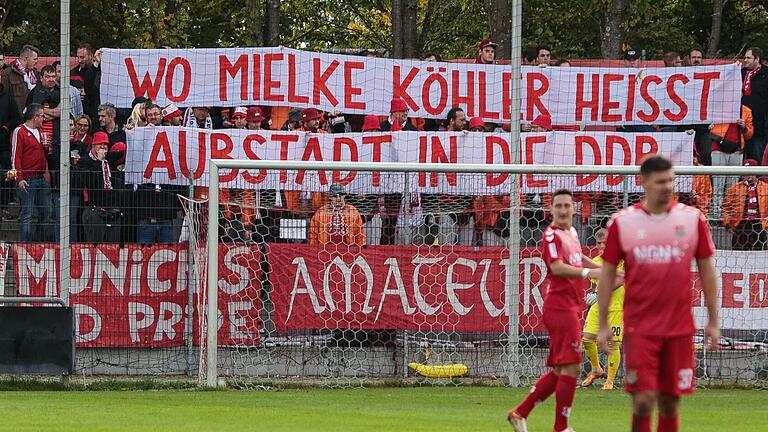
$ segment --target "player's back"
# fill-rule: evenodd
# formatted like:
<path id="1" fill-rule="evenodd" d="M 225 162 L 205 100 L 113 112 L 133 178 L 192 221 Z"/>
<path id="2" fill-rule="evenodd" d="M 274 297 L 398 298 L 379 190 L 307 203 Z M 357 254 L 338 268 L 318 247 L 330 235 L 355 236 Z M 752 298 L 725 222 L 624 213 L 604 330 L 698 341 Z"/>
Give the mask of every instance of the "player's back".
<path id="1" fill-rule="evenodd" d="M 625 332 L 629 334 L 636 332 L 647 335 L 678 336 L 692 334 L 695 330 L 692 312 L 692 283 L 691 260 L 710 257 L 715 252 L 706 222 L 698 209 L 677 203 L 672 203 L 665 214 L 651 214 L 638 204 L 614 215 L 608 229 L 608 237 L 603 255 L 603 260 L 615 264 L 623 258 L 625 267 L 625 295 L 624 310 Z"/>

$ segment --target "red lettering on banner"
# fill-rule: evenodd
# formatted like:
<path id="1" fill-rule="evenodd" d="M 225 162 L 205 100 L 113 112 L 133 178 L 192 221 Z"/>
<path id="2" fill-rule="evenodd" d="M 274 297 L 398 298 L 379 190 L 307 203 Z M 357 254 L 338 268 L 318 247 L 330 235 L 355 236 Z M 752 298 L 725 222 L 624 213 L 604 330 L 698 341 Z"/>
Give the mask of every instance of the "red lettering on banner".
<path id="1" fill-rule="evenodd" d="M 252 76 L 253 86 L 252 84 L 253 91 L 253 95 L 252 100 L 257 101 L 261 100 L 260 94 L 261 84 L 261 54 L 253 54 L 253 65 Z"/>
<path id="2" fill-rule="evenodd" d="M 589 146 L 592 151 L 593 157 L 593 165 L 601 165 L 601 154 L 599 145 L 594 137 L 585 135 L 578 135 L 575 139 L 576 148 L 575 159 L 575 165 L 590 165 L 585 163 L 584 154 L 584 150 L 583 148 L 585 144 Z M 576 174 L 576 182 L 577 186 L 585 186 L 594 182 L 599 176 L 595 174 L 584 175 L 582 174 Z"/>
<path id="3" fill-rule="evenodd" d="M 619 122 L 622 118 L 621 114 L 612 114 L 611 110 L 620 108 L 620 102 L 611 100 L 611 83 L 616 82 L 622 82 L 624 79 L 624 75 L 618 74 L 612 74 L 608 73 L 603 76 L 602 91 L 602 100 L 601 121 L 608 123 Z"/>
<path id="4" fill-rule="evenodd" d="M 486 108 L 487 104 L 487 92 L 486 75 L 485 71 L 478 72 L 479 90 L 479 116 L 485 119 L 496 120 L 500 119 L 500 114 L 498 112 L 490 111 Z"/>
<path id="5" fill-rule="evenodd" d="M 549 89 L 549 82 L 547 76 L 541 73 L 527 73 L 527 96 L 526 117 L 529 121 L 534 119 L 534 108 L 541 114 L 550 114 L 543 102 L 540 99 L 545 96 Z M 537 88 L 535 84 L 537 82 L 541 85 Z"/>
<path id="6" fill-rule="evenodd" d="M 306 146 L 301 158 L 301 161 L 323 161 L 322 149 L 321 148 L 319 138 L 315 136 L 308 138 Z M 328 184 L 327 177 L 325 171 L 316 171 L 321 185 L 325 185 Z M 296 177 L 296 184 L 301 185 L 303 184 L 305 174 L 305 170 L 298 170 Z"/>
<path id="7" fill-rule="evenodd" d="M 638 134 L 635 135 L 635 165 L 640 165 L 646 156 L 656 154 L 659 152 L 659 147 L 658 143 L 653 136 Z M 639 175 L 635 175 L 635 181 L 636 185 L 641 185 L 641 179 Z M 648 149 L 646 152 L 646 145 Z"/>
<path id="8" fill-rule="evenodd" d="M 362 141 L 363 145 L 369 145 L 373 146 L 372 157 L 372 162 L 381 162 L 382 148 L 382 143 L 392 144 L 392 134 L 380 135 L 371 135 L 365 134 Z M 372 187 L 379 187 L 381 175 L 380 172 L 372 172 L 371 175 Z"/>
<path id="9" fill-rule="evenodd" d="M 393 67 L 393 98 L 402 98 L 412 111 L 418 111 L 419 107 L 414 100 L 408 93 L 408 88 L 414 80 L 420 71 L 418 68 L 412 67 L 410 71 L 403 81 L 401 81 L 401 68 L 398 64 Z"/>
<path id="10" fill-rule="evenodd" d="M 165 84 L 166 97 L 171 101 L 177 103 L 185 101 L 189 95 L 191 88 L 191 80 L 192 76 L 191 65 L 187 59 L 177 57 L 172 60 L 168 67 L 167 75 L 165 80 L 166 86 Z M 183 82 L 181 91 L 178 96 L 173 93 L 173 85 L 175 72 L 177 66 L 181 66 L 184 74 Z"/>
<path id="11" fill-rule="evenodd" d="M 251 160 L 262 160 L 256 153 L 252 146 L 254 141 L 261 145 L 266 144 L 266 140 L 263 136 L 256 134 L 251 134 L 244 139 L 243 148 L 247 158 Z M 247 169 L 243 173 L 243 177 L 245 181 L 251 184 L 260 184 L 266 179 L 267 171 L 264 169 L 260 169 L 258 174 L 254 177 Z"/>
<path id="12" fill-rule="evenodd" d="M 353 101 L 352 97 L 362 95 L 363 89 L 359 87 L 355 87 L 353 84 L 353 70 L 365 70 L 365 63 L 357 61 L 344 61 L 344 82 L 345 92 L 344 103 L 346 109 L 366 110 L 367 107 L 365 101 L 359 102 Z"/>
<path id="13" fill-rule="evenodd" d="M 653 122 L 658 119 L 660 112 L 660 108 L 658 103 L 650 94 L 648 88 L 651 84 L 659 85 L 663 82 L 660 77 L 653 75 L 647 75 L 641 82 L 640 89 L 641 97 L 651 108 L 651 112 L 647 114 L 644 110 L 637 113 L 637 117 L 644 122 Z"/>
<path id="14" fill-rule="evenodd" d="M 525 164 L 534 164 L 534 154 L 535 152 L 534 147 L 537 145 L 547 144 L 547 134 L 543 134 L 541 135 L 527 135 L 525 138 Z M 526 185 L 531 188 L 545 188 L 549 186 L 549 181 L 545 178 L 537 178 L 532 174 L 526 174 Z"/>
<path id="15" fill-rule="evenodd" d="M 329 89 L 326 84 L 340 64 L 337 60 L 333 60 L 329 66 L 321 73 L 321 58 L 313 58 L 313 104 L 320 105 L 320 94 L 322 93 L 333 107 L 338 106 L 338 100 Z"/>
<path id="16" fill-rule="evenodd" d="M 228 76 L 234 79 L 240 76 L 240 96 L 241 100 L 248 100 L 248 55 L 240 55 L 234 64 L 230 63 L 228 56 L 224 54 L 219 56 L 219 97 L 221 101 L 228 101 Z"/>
<path id="17" fill-rule="evenodd" d="M 721 73 L 716 71 L 711 72 L 694 72 L 693 77 L 694 80 L 702 80 L 702 90 L 700 98 L 700 111 L 699 120 L 704 121 L 708 120 L 708 107 L 711 89 L 711 82 L 714 80 L 719 80 L 721 77 Z"/>
<path id="18" fill-rule="evenodd" d="M 357 144 L 355 140 L 349 137 L 335 137 L 333 144 L 333 161 L 343 161 L 358 162 L 359 160 Z M 345 176 L 342 177 L 340 171 L 332 171 L 332 181 L 335 183 L 339 183 L 343 185 L 348 185 L 355 179 L 357 172 L 350 172 Z M 343 146 L 346 146 L 349 150 L 348 158 L 343 153 Z"/>
<path id="19" fill-rule="evenodd" d="M 629 142 L 623 137 L 615 135 L 606 135 L 606 152 L 605 165 L 620 165 L 627 166 L 631 165 L 631 158 L 632 154 Z M 620 185 L 624 179 L 624 175 L 606 175 L 606 184 L 610 186 Z M 617 164 L 614 163 L 614 147 L 617 143 L 621 147 L 623 155 L 622 160 Z"/>
<path id="20" fill-rule="evenodd" d="M 232 159 L 231 153 L 234 149 L 234 144 L 230 136 L 224 133 L 212 133 L 210 136 L 211 154 L 210 159 Z M 228 173 L 221 173 L 219 181 L 222 183 L 226 183 L 236 178 L 239 173 L 239 169 L 232 169 L 228 170 L 223 170 L 224 172 L 229 171 Z M 219 143 L 224 143 L 224 148 L 219 148 Z"/>
<path id="21" fill-rule="evenodd" d="M 458 107 L 463 105 L 467 116 L 471 117 L 475 117 L 475 105 L 474 101 L 475 97 L 474 76 L 474 71 L 466 71 L 466 82 L 465 86 L 467 91 L 466 96 L 462 96 L 461 89 L 460 70 L 453 70 L 451 73 L 452 103 L 452 107 Z"/>
<path id="22" fill-rule="evenodd" d="M 418 159 L 419 163 L 427 163 L 427 137 L 420 134 L 419 139 L 419 148 Z M 426 187 L 426 172 L 419 172 L 418 177 L 419 187 L 423 188 Z"/>
<path id="23" fill-rule="evenodd" d="M 688 110 L 688 106 L 676 92 L 674 87 L 676 82 L 680 82 L 686 85 L 690 80 L 685 74 L 674 74 L 668 78 L 666 87 L 667 93 L 672 101 L 680 108 L 677 114 L 673 114 L 671 110 L 665 108 L 664 113 L 665 117 L 672 121 L 678 122 L 682 120 L 687 116 Z"/>
<path id="24" fill-rule="evenodd" d="M 752 273 L 749 277 L 749 307 L 754 308 L 768 308 L 768 274 L 764 273 Z"/>
<path id="25" fill-rule="evenodd" d="M 188 178 L 197 180 L 201 178 L 205 170 L 207 163 L 206 150 L 207 146 L 206 139 L 206 132 L 202 131 L 198 133 L 198 154 L 192 155 L 197 162 L 197 167 L 193 174 L 189 168 L 189 160 L 187 139 L 187 135 L 186 131 L 179 131 L 179 157 L 181 173 Z"/>
<path id="26" fill-rule="evenodd" d="M 289 148 L 290 143 L 298 142 L 299 138 L 299 134 L 272 134 L 272 141 L 280 143 L 280 160 L 288 160 L 288 156 Z M 279 180 L 281 185 L 287 183 L 288 179 L 288 174 L 287 170 L 280 170 Z"/>
<path id="27" fill-rule="evenodd" d="M 442 113 L 446 109 L 448 100 L 448 83 L 446 79 L 441 73 L 445 73 L 448 69 L 440 67 L 437 71 L 432 67 L 427 67 L 426 70 L 429 74 L 423 83 L 421 97 L 422 106 L 427 113 L 434 116 Z M 439 85 L 438 96 L 438 101 L 437 105 L 432 105 L 431 99 L 433 83 Z"/>
<path id="28" fill-rule="evenodd" d="M 72 276 L 70 300 L 74 310 L 77 347 L 157 347 L 180 346 L 185 343 L 186 310 L 189 302 L 186 279 L 186 246 L 180 244 L 168 245 L 104 244 L 95 246 L 80 244 L 72 246 L 72 258 L 68 266 Z M 259 266 L 254 267 L 251 263 L 261 261 L 259 248 L 255 246 L 221 245 L 219 249 L 219 343 L 224 346 L 236 344 L 254 345 L 259 343 L 261 304 L 259 298 L 261 276 Z M 16 243 L 14 247 L 16 283 L 22 295 L 35 296 L 58 296 L 59 288 L 56 276 L 58 272 L 58 245 Z M 198 320 L 191 320 L 195 325 L 192 330 L 194 343 L 200 340 L 200 330 L 197 326 Z"/>
<path id="29" fill-rule="evenodd" d="M 636 74 L 629 74 L 628 77 L 627 102 L 626 104 L 625 119 L 627 121 L 631 121 L 634 119 L 635 101 L 635 97 L 637 78 Z"/>
<path id="30" fill-rule="evenodd" d="M 159 57 L 158 64 L 154 82 L 152 80 L 149 73 L 145 73 L 140 84 L 139 84 L 136 70 L 133 61 L 132 57 L 126 57 L 124 61 L 129 78 L 132 86 L 133 92 L 135 96 L 145 96 L 153 100 L 156 100 L 165 73 L 167 61 L 166 57 Z"/>
<path id="31" fill-rule="evenodd" d="M 429 148 L 430 157 L 429 162 L 434 163 L 445 163 L 456 164 L 458 152 L 457 136 L 449 136 L 449 150 L 446 154 L 443 143 L 439 136 L 432 135 L 431 137 L 431 146 L 428 146 L 426 139 L 420 140 L 420 158 L 423 152 L 424 158 L 424 162 L 426 162 L 426 152 Z M 448 185 L 453 186 L 457 186 L 457 177 L 456 173 L 444 173 Z M 440 173 L 430 172 L 430 187 L 438 187 L 440 183 L 439 179 Z M 419 175 L 421 181 L 422 176 L 428 174 L 422 172 Z"/>
<path id="32" fill-rule="evenodd" d="M 309 104 L 309 97 L 305 95 L 296 95 L 296 88 L 297 75 L 296 66 L 296 54 L 288 54 L 288 68 L 289 72 L 288 79 L 288 102 L 294 104 Z"/>
<path id="33" fill-rule="evenodd" d="M 272 91 L 280 88 L 281 84 L 280 79 L 276 81 L 272 79 L 272 63 L 283 61 L 284 55 L 280 53 L 269 53 L 264 55 L 264 101 L 283 102 L 285 98 L 283 94 L 273 94 Z"/>
<path id="34" fill-rule="evenodd" d="M 735 282 L 743 280 L 744 278 L 742 273 L 721 273 L 722 287 L 722 300 L 721 304 L 723 308 L 742 308 L 745 303 L 741 300 L 736 300 L 734 296 L 743 294 L 743 287 L 735 285 Z"/>
<path id="35" fill-rule="evenodd" d="M 512 74 L 509 72 L 503 72 L 502 77 L 502 120 L 509 120 L 511 115 L 511 80 Z"/>
<path id="36" fill-rule="evenodd" d="M 175 169 L 172 149 L 166 132 L 158 132 L 155 138 L 151 152 L 149 157 L 149 161 L 144 171 L 143 175 L 145 179 L 151 179 L 155 170 L 164 170 L 167 172 L 169 180 L 174 180 L 178 177 Z"/>
<path id="37" fill-rule="evenodd" d="M 599 100 L 599 74 L 592 74 L 591 93 L 591 99 L 585 99 L 585 89 L 584 74 L 579 72 L 576 76 L 576 95 L 575 118 L 576 122 L 582 122 L 584 117 L 582 112 L 586 109 L 590 109 L 590 120 L 594 122 L 598 120 Z"/>
<path id="38" fill-rule="evenodd" d="M 507 141 L 501 137 L 497 136 L 485 136 L 486 154 L 486 159 L 485 161 L 487 165 L 507 164 L 511 164 L 511 152 L 510 147 Z M 508 179 L 509 175 L 508 173 L 502 173 L 498 175 L 494 175 L 493 173 L 486 173 L 486 186 L 491 187 L 498 186 L 504 183 Z M 496 161 L 494 157 L 494 148 L 499 148 L 501 151 L 502 158 L 501 162 Z"/>

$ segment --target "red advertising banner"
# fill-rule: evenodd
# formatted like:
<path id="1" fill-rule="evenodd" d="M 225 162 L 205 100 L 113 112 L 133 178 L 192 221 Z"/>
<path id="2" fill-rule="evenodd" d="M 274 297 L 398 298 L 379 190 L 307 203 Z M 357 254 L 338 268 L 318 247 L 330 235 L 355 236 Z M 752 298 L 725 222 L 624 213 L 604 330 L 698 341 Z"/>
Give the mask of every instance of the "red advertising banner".
<path id="1" fill-rule="evenodd" d="M 189 300 L 188 295 L 187 244 L 175 244 L 145 246 L 134 244 L 121 246 L 113 244 L 93 245 L 78 244 L 72 246 L 70 266 L 70 302 L 75 312 L 77 347 L 157 347 L 185 345 Z M 261 303 L 259 293 L 261 288 L 260 251 L 257 246 L 219 245 L 219 298 L 218 337 L 219 345 L 258 345 L 259 337 Z M 13 244 L 14 269 L 17 288 L 20 296 L 56 296 L 59 292 L 59 250 L 57 244 Z M 198 310 L 193 310 L 193 341 L 199 341 Z M 197 305 L 197 291 L 192 304 Z"/>
<path id="2" fill-rule="evenodd" d="M 272 244 L 268 246 L 271 269 L 270 280 L 273 291 L 272 297 L 275 307 L 275 325 L 280 330 L 314 329 L 319 328 L 439 330 L 450 331 L 478 331 L 501 332 L 506 330 L 508 321 L 505 293 L 506 272 L 512 267 L 520 279 L 519 306 L 521 331 L 544 331 L 541 313 L 543 302 L 542 282 L 546 276 L 546 268 L 537 248 L 522 248 L 519 265 L 511 266 L 506 248 L 493 248 L 408 246 L 346 247 L 342 248 L 288 244 Z"/>
<path id="3" fill-rule="evenodd" d="M 153 50 L 103 49 L 101 91 L 102 100 L 109 100 L 119 107 L 128 107 L 136 96 L 145 96 L 162 105 L 172 102 L 180 106 L 226 106 L 259 105 L 310 107 L 353 114 L 388 115 L 392 98 L 402 99 L 414 117 L 443 119 L 452 107 L 462 107 L 469 117 L 479 117 L 488 122 L 510 122 L 512 71 L 509 66 L 375 58 L 318 53 L 277 47 L 273 48 L 160 49 Z M 739 117 L 741 86 L 740 66 L 735 63 L 716 66 L 649 68 L 523 67 L 521 79 L 521 113 L 524 120 L 531 121 L 539 114 L 550 114 L 555 125 L 600 125 L 733 123 Z"/>

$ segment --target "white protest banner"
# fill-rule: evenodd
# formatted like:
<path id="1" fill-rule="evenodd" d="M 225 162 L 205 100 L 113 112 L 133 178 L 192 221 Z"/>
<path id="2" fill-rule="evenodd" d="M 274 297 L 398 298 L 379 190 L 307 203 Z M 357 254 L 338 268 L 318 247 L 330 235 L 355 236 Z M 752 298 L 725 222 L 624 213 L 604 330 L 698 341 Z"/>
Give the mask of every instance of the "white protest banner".
<path id="1" fill-rule="evenodd" d="M 480 117 L 489 123 L 509 122 L 511 109 L 511 72 L 509 66 L 384 59 L 318 53 L 281 48 L 230 48 L 226 49 L 103 49 L 100 99 L 127 108 L 136 96 L 145 96 L 162 105 L 172 102 L 180 106 L 230 106 L 253 105 L 308 107 L 354 114 L 389 115 L 390 101 L 395 97 L 404 99 L 414 117 L 444 119 L 451 108 L 461 106 L 469 117 Z M 663 68 L 523 68 L 521 116 L 530 122 L 540 113 L 550 114 L 555 125 L 699 124 L 736 122 L 740 115 L 741 77 L 739 65 Z"/>
<path id="2" fill-rule="evenodd" d="M 447 132 L 430 133 L 420 132 L 325 134 L 279 131 L 254 131 L 233 129 L 211 130 L 176 127 L 145 127 L 127 131 L 128 149 L 126 164 L 126 182 L 135 184 L 148 183 L 188 185 L 191 179 L 195 185 L 208 186 L 208 160 L 213 159 L 437 163 L 510 164 L 511 148 L 508 134 Z M 667 133 L 549 132 L 523 134 L 521 141 L 521 159 L 525 164 L 554 165 L 636 165 L 648 154 L 660 154 L 672 160 L 675 165 L 690 165 L 692 161 L 693 136 L 685 133 Z M 379 173 L 241 170 L 225 170 L 220 177 L 221 187 L 226 188 L 324 191 L 334 182 L 344 185 L 350 193 L 400 193 L 405 191 L 406 181 L 402 173 Z M 468 195 L 509 193 L 511 189 L 510 174 L 470 174 L 414 173 L 408 178 L 407 189 L 412 192 Z M 530 174 L 523 176 L 522 190 L 527 193 L 546 192 L 565 186 L 577 191 L 624 191 L 624 176 L 573 175 L 569 176 L 546 176 Z M 640 191 L 638 179 L 632 179 L 628 185 L 630 191 Z M 690 191 L 690 184 L 679 184 L 678 191 Z"/>

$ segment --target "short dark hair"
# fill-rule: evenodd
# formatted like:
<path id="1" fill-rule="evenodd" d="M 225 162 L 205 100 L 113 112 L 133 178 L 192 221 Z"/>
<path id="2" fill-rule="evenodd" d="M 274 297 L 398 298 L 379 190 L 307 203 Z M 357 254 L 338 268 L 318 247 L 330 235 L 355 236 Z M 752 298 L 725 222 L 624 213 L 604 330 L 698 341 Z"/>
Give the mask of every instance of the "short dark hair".
<path id="1" fill-rule="evenodd" d="M 573 193 L 570 189 L 563 188 L 556 190 L 552 195 L 552 197 L 553 201 L 555 197 L 561 195 L 567 195 L 573 198 Z"/>
<path id="2" fill-rule="evenodd" d="M 555 62 L 555 66 L 560 66 L 565 63 L 569 63 L 570 65 L 570 61 L 567 59 L 559 59 Z"/>
<path id="3" fill-rule="evenodd" d="M 704 55 L 704 51 L 700 48 L 698 47 L 694 47 L 689 50 L 689 54 L 695 51 L 697 51 L 701 53 L 703 58 Z"/>
<path id="4" fill-rule="evenodd" d="M 528 62 L 532 62 L 536 59 L 538 54 L 538 50 L 535 48 L 524 48 L 522 52 L 522 59 L 526 60 Z"/>
<path id="5" fill-rule="evenodd" d="M 95 51 L 92 45 L 84 42 L 78 45 L 78 49 L 83 49 L 87 51 L 91 54 L 93 54 L 96 52 Z"/>
<path id="6" fill-rule="evenodd" d="M 61 61 L 59 60 L 55 60 L 57 61 L 54 61 L 51 65 L 54 69 L 54 71 L 56 67 L 61 65 Z"/>
<path id="7" fill-rule="evenodd" d="M 439 54 L 432 52 L 425 54 L 423 58 L 425 59 L 431 57 L 435 57 L 435 60 L 440 62 L 444 60 L 442 58 Z"/>
<path id="8" fill-rule="evenodd" d="M 641 176 L 646 177 L 651 174 L 657 172 L 662 172 L 667 171 L 673 168 L 672 162 L 668 159 L 662 156 L 658 155 L 652 155 L 645 158 L 642 162 L 640 168 L 640 172 Z"/>
<path id="9" fill-rule="evenodd" d="M 754 58 L 762 60 L 763 58 L 763 50 L 757 47 L 751 47 L 747 49 L 747 51 L 751 51 Z"/>
<path id="10" fill-rule="evenodd" d="M 20 52 L 19 57 L 28 57 L 34 53 L 38 54 L 39 56 L 39 49 L 32 45 L 23 45 Z"/>
<path id="11" fill-rule="evenodd" d="M 671 51 L 664 54 L 663 60 L 666 66 L 674 65 L 675 60 L 679 57 L 681 57 L 679 53 L 675 51 Z"/>
<path id="12" fill-rule="evenodd" d="M 455 120 L 456 117 L 458 112 L 463 112 L 465 111 L 461 108 L 459 107 L 455 107 L 450 109 L 446 117 L 447 121 Z"/>
<path id="13" fill-rule="evenodd" d="M 43 106 L 41 104 L 35 103 L 31 103 L 31 104 L 27 106 L 24 112 L 24 117 L 25 121 L 29 121 L 30 120 L 37 115 L 43 110 Z"/>
<path id="14" fill-rule="evenodd" d="M 538 56 L 538 55 L 541 50 L 545 50 L 547 51 L 551 54 L 552 51 L 550 47 L 545 45 L 538 45 L 536 49 L 536 56 Z"/>
<path id="15" fill-rule="evenodd" d="M 51 74 L 55 74 L 56 72 L 56 70 L 54 66 L 52 65 L 47 65 L 42 68 L 41 73 L 43 75 L 47 73 Z"/>

